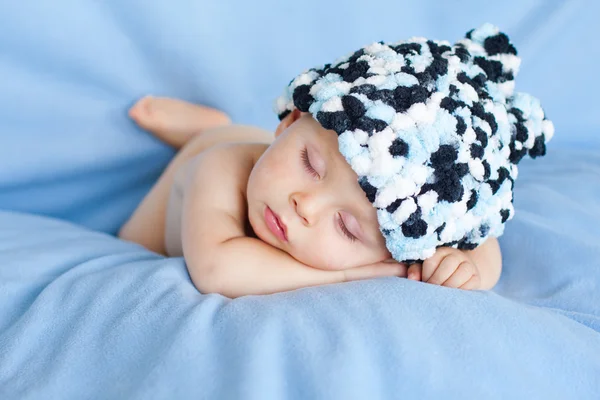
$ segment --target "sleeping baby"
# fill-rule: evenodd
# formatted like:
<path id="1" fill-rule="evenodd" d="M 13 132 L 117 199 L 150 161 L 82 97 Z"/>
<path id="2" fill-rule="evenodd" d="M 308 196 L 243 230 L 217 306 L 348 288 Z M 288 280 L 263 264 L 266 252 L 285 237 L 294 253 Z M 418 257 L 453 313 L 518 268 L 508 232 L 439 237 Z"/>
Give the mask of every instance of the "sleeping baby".
<path id="1" fill-rule="evenodd" d="M 515 212 L 512 203 L 518 162 L 526 155 L 533 157 L 544 155 L 555 128 L 545 117 L 538 100 L 528 94 L 514 92 L 514 79 L 521 62 L 507 36 L 486 23 L 455 44 L 418 38 L 387 44 L 378 41 L 330 64 L 305 71 L 290 82 L 275 106 L 280 122 L 274 134 L 258 128 L 231 124 L 228 116 L 220 111 L 174 99 L 144 97 L 128 113 L 139 125 L 179 151 L 120 232 L 120 237 L 140 244 L 153 251 L 170 256 L 184 256 L 192 282 L 203 293 L 219 293 L 232 298 L 252 294 L 267 294 L 310 286 L 389 276 L 396 276 L 454 288 L 483 290 L 492 288 L 499 279 L 502 264 L 498 238 Z"/>

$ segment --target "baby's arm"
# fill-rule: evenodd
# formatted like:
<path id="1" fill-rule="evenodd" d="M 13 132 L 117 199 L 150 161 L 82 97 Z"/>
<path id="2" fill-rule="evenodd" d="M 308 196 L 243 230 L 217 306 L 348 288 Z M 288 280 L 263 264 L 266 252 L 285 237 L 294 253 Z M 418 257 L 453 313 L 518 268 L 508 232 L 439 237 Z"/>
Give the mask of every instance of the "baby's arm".
<path id="1" fill-rule="evenodd" d="M 184 257 L 193 283 L 203 293 L 219 293 L 232 298 L 252 294 L 267 294 L 311 286 L 384 276 L 406 276 L 406 266 L 398 263 L 379 263 L 343 271 L 326 271 L 313 268 L 298 261 L 285 252 L 271 246 L 258 239 L 245 236 L 244 223 L 247 219 L 247 206 L 245 196 L 245 189 L 251 169 L 264 149 L 264 145 L 244 144 L 228 144 L 216 146 L 204 152 L 187 171 L 183 181 L 182 240 Z"/>
<path id="2" fill-rule="evenodd" d="M 408 278 L 445 286 L 464 289 L 484 290 L 493 288 L 499 279 L 502 267 L 502 260 L 500 248 L 496 238 L 490 237 L 482 244 L 473 250 L 462 250 L 446 247 L 438 248 L 435 254 L 421 264 L 412 264 L 408 270 Z"/>

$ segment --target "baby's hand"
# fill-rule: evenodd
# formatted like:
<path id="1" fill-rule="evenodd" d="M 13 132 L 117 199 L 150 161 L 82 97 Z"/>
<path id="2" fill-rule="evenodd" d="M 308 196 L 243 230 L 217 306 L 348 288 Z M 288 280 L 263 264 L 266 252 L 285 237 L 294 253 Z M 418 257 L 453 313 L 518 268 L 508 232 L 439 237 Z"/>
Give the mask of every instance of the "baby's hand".
<path id="1" fill-rule="evenodd" d="M 433 284 L 468 290 L 475 290 L 479 288 L 481 284 L 481 280 L 478 268 L 469 255 L 465 252 L 454 248 L 443 247 L 437 249 L 435 254 L 421 264 L 412 264 L 408 270 L 408 279 L 417 280 Z"/>

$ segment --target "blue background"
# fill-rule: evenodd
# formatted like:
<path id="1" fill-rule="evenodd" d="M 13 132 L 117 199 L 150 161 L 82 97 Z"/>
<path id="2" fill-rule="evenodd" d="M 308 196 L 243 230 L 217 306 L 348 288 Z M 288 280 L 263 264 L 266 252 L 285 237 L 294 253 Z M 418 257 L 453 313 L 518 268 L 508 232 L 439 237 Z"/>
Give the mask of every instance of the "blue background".
<path id="1" fill-rule="evenodd" d="M 0 3 L 0 398 L 101 398 L 311 399 L 484 398 L 597 399 L 600 392 L 600 130 L 597 69 L 600 3 L 589 1 L 358 1 L 141 1 L 38 1 Z M 219 295 L 202 295 L 193 287 L 181 258 L 164 258 L 111 236 L 132 212 L 173 155 L 173 150 L 138 128 L 127 117 L 127 108 L 145 94 L 179 97 L 227 111 L 235 122 L 273 129 L 278 122 L 271 105 L 286 83 L 304 69 L 327 62 L 375 40 L 396 41 L 415 35 L 454 41 L 485 21 L 496 24 L 511 37 L 523 61 L 516 88 L 538 96 L 557 130 L 546 157 L 522 162 L 515 190 L 516 215 L 501 238 L 504 272 L 494 292 L 467 292 L 399 279 L 382 279 L 305 289 L 268 296 L 250 296 L 232 301 Z"/>

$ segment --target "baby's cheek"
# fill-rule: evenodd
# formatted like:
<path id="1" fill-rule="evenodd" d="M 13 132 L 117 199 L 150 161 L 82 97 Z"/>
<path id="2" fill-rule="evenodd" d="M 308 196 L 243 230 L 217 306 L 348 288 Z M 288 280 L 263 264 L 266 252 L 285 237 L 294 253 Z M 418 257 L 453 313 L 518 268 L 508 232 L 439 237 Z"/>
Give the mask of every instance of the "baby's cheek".
<path id="1" fill-rule="evenodd" d="M 311 267 L 323 270 L 332 270 L 329 266 L 329 262 L 325 258 L 320 251 L 314 251 L 310 252 L 305 252 L 293 254 L 294 258 L 307 265 Z"/>
<path id="2" fill-rule="evenodd" d="M 304 254 L 305 258 L 308 259 L 304 263 L 318 269 L 327 270 L 343 270 L 351 267 L 351 258 L 341 250 L 331 245 L 321 245 L 319 246 L 315 246 Z"/>
<path id="3" fill-rule="evenodd" d="M 303 238 L 302 245 L 293 248 L 291 255 L 299 261 L 314 268 L 325 270 L 343 270 L 363 265 L 359 262 L 364 259 L 364 254 L 359 254 L 360 249 L 355 249 L 351 248 L 357 244 L 353 243 L 349 245 L 343 243 L 344 239 L 320 230 L 314 230 L 310 234 Z"/>

